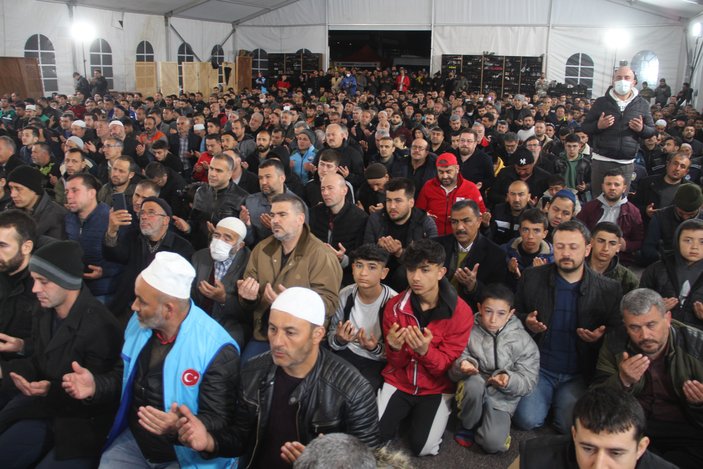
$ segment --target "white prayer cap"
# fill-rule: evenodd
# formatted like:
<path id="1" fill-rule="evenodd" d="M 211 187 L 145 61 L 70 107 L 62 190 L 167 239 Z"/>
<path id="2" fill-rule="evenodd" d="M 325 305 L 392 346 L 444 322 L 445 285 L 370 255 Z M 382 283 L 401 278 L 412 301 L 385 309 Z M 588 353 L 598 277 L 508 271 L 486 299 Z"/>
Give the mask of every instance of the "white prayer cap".
<path id="1" fill-rule="evenodd" d="M 109 126 L 116 125 L 121 126 L 119 127 L 124 127 L 124 125 L 121 121 L 117 120 L 112 120 L 109 124 Z"/>
<path id="2" fill-rule="evenodd" d="M 314 291 L 310 289 L 302 287 L 290 287 L 280 293 L 271 305 L 271 309 L 281 311 L 290 314 L 295 317 L 305 320 L 317 326 L 323 326 L 325 319 L 325 307 L 321 297 Z"/>
<path id="3" fill-rule="evenodd" d="M 82 128 L 86 128 L 86 123 L 82 120 L 74 120 L 71 125 L 74 125 Z"/>
<path id="4" fill-rule="evenodd" d="M 84 148 L 84 141 L 80 138 L 76 136 L 72 136 L 67 139 L 67 141 L 68 141 L 74 142 L 82 151 Z"/>
<path id="5" fill-rule="evenodd" d="M 184 258 L 176 253 L 168 252 L 158 252 L 149 266 L 141 272 L 141 276 L 144 281 L 154 288 L 167 295 L 181 299 L 189 299 L 191 292 L 191 286 L 196 274 L 192 265 Z"/>
<path id="6" fill-rule="evenodd" d="M 235 217 L 226 217 L 221 220 L 217 223 L 217 227 L 221 227 L 233 231 L 238 234 L 240 238 L 239 241 L 243 241 L 247 234 L 247 228 L 245 224 L 239 219 Z"/>
<path id="7" fill-rule="evenodd" d="M 663 119 L 659 119 L 655 122 L 655 126 L 659 126 L 666 127 L 667 125 L 667 121 Z"/>
<path id="8" fill-rule="evenodd" d="M 36 105 L 31 104 L 27 104 L 25 107 L 25 110 L 30 111 L 36 111 Z"/>
<path id="9" fill-rule="evenodd" d="M 202 124 L 195 124 L 193 128 L 194 131 L 201 131 L 205 130 L 205 126 Z"/>

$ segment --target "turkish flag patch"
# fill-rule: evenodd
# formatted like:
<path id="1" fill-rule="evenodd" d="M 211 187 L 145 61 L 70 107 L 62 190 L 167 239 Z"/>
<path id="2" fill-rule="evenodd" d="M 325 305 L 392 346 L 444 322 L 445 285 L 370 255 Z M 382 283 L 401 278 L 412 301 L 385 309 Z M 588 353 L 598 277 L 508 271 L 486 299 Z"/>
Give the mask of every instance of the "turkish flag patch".
<path id="1" fill-rule="evenodd" d="M 198 383 L 200 378 L 200 374 L 195 370 L 191 369 L 188 369 L 183 372 L 182 377 L 182 381 L 185 386 L 193 386 Z"/>

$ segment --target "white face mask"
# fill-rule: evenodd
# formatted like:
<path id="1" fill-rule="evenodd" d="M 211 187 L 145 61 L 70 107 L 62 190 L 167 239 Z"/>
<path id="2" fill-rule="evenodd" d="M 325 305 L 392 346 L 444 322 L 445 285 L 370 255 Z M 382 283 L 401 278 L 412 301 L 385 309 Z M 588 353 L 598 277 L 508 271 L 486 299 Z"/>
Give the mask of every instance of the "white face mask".
<path id="1" fill-rule="evenodd" d="M 624 80 L 620 80 L 615 82 L 613 87 L 615 92 L 619 95 L 623 96 L 628 94 L 630 91 L 632 87 L 632 83 L 628 81 Z"/>
<path id="2" fill-rule="evenodd" d="M 211 255 L 214 261 L 222 262 L 228 259 L 233 254 L 233 246 L 220 239 L 212 239 L 209 247 Z"/>

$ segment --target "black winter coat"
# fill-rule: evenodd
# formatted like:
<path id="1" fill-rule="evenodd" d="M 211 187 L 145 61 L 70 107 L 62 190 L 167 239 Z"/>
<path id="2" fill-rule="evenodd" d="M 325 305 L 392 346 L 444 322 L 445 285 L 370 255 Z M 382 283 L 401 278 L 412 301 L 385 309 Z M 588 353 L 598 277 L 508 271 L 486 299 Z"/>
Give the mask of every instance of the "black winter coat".
<path id="1" fill-rule="evenodd" d="M 116 410 L 116 401 L 98 405 L 87 405 L 70 397 L 61 386 L 63 375 L 72 372 L 71 362 L 75 361 L 95 374 L 104 373 L 110 370 L 119 362 L 122 343 L 122 331 L 117 321 L 104 305 L 94 298 L 87 287 L 83 286 L 77 299 L 66 318 L 52 336 L 52 325 L 55 314 L 53 310 L 42 309 L 33 327 L 34 350 L 31 357 L 1 363 L 3 376 L 8 376 L 11 371 L 30 381 L 50 380 L 51 386 L 47 396 L 30 398 L 20 395 L 0 412 L 0 433 L 19 420 L 30 419 L 51 419 L 56 454 L 58 459 L 91 458 L 99 455 Z M 2 380 L 2 387 L 15 386 L 10 378 Z"/>
<path id="2" fill-rule="evenodd" d="M 636 96 L 627 106 L 622 113 L 616 102 L 607 91 L 605 96 L 596 99 L 584 120 L 581 128 L 591 136 L 591 146 L 594 152 L 599 155 L 618 160 L 630 160 L 634 158 L 639 146 L 639 139 L 652 137 L 655 131 L 649 103 L 640 96 Z M 615 120 L 614 124 L 605 129 L 598 129 L 597 123 L 602 113 L 613 116 Z M 641 132 L 638 133 L 628 127 L 629 120 L 638 117 L 642 117 L 644 126 Z"/>
<path id="3" fill-rule="evenodd" d="M 605 324 L 607 330 L 618 326 L 622 323 L 619 306 L 622 295 L 619 283 L 595 273 L 586 265 L 579 289 L 577 304 L 577 327 L 593 330 Z M 518 284 L 515 300 L 516 313 L 524 323 L 526 318 L 533 310 L 538 312 L 537 319 L 549 328 L 554 309 L 557 268 L 555 263 L 531 268 L 524 271 Z M 576 346 L 580 371 L 589 381 L 594 372 L 602 339 L 593 343 L 588 343 L 578 338 Z M 535 334 L 530 332 L 540 348 L 546 333 Z"/>

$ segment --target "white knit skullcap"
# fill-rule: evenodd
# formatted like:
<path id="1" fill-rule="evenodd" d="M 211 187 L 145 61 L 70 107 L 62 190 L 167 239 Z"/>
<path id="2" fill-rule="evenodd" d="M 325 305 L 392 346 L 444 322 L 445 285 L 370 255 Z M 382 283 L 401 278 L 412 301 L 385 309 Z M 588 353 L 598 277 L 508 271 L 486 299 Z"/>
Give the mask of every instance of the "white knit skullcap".
<path id="1" fill-rule="evenodd" d="M 278 310 L 307 321 L 318 326 L 323 326 L 325 319 L 325 306 L 319 294 L 310 289 L 302 287 L 290 287 L 280 293 L 271 305 L 271 310 Z"/>
<path id="2" fill-rule="evenodd" d="M 154 288 L 167 295 L 181 299 L 189 299 L 191 292 L 191 286 L 196 274 L 192 265 L 184 258 L 176 253 L 168 252 L 158 252 L 149 266 L 141 272 L 141 276 L 144 281 Z"/>
<path id="3" fill-rule="evenodd" d="M 228 229 L 238 234 L 240 238 L 239 241 L 243 241 L 247 234 L 247 228 L 245 224 L 239 219 L 235 217 L 226 217 L 221 220 L 217 223 L 217 227 Z"/>

